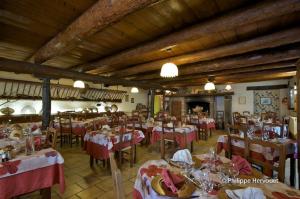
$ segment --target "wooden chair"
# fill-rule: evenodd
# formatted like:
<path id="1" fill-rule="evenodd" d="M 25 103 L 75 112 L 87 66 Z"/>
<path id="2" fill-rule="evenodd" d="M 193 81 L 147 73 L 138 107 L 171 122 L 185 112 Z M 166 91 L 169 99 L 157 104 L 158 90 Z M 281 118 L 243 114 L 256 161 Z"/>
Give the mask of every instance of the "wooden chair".
<path id="1" fill-rule="evenodd" d="M 119 152 L 118 153 L 118 158 L 120 167 L 121 166 L 123 162 L 124 159 L 128 160 L 130 163 L 130 167 L 132 167 L 135 162 L 136 164 L 136 146 L 134 143 L 134 134 L 135 128 L 133 125 L 132 129 L 126 129 L 126 125 L 122 125 L 122 126 L 119 133 L 120 138 L 120 142 L 119 143 L 115 145 L 115 151 Z M 125 153 L 128 157 L 129 158 L 125 158 Z"/>
<path id="2" fill-rule="evenodd" d="M 242 116 L 242 115 L 238 117 L 237 118 L 236 124 L 248 124 L 248 118 L 246 116 Z"/>
<path id="3" fill-rule="evenodd" d="M 116 127 L 119 125 L 119 117 L 117 115 L 113 114 L 111 116 L 111 122 L 110 126 L 111 128 Z"/>
<path id="4" fill-rule="evenodd" d="M 176 139 L 175 138 L 175 126 L 173 122 L 169 122 L 172 124 L 172 127 L 169 127 L 167 126 L 168 122 L 164 121 L 162 124 L 162 130 L 160 138 L 160 146 L 161 158 L 164 159 L 165 159 L 165 150 L 166 142 L 172 144 L 172 152 L 175 152 Z"/>
<path id="5" fill-rule="evenodd" d="M 73 130 L 72 125 L 71 116 L 70 114 L 66 114 L 62 113 L 63 114 L 59 114 L 59 118 L 60 132 L 60 143 L 62 148 L 63 144 L 64 143 L 69 142 L 72 148 L 73 140 L 74 139 L 76 139 L 76 136 L 73 135 Z"/>
<path id="6" fill-rule="evenodd" d="M 238 118 L 240 115 L 240 113 L 238 112 L 233 112 L 232 114 L 233 120 L 233 124 L 237 123 L 238 122 Z"/>
<path id="7" fill-rule="evenodd" d="M 225 121 L 224 123 L 225 116 L 224 111 L 217 111 L 216 114 L 216 124 L 218 129 L 224 129 L 224 125 Z"/>
<path id="8" fill-rule="evenodd" d="M 245 151 L 245 149 L 240 151 L 236 149 L 234 145 L 233 146 L 232 141 L 239 141 L 244 142 L 245 146 L 247 146 L 247 130 L 248 130 L 247 126 L 241 125 L 231 125 L 229 126 L 228 127 L 228 134 L 227 132 L 228 140 L 227 142 L 228 146 L 228 151 L 226 155 L 227 157 L 231 159 L 233 155 L 238 155 L 245 158 L 247 157 L 247 148 Z M 239 131 L 245 132 L 244 133 L 244 137 L 242 137 L 239 135 Z"/>
<path id="9" fill-rule="evenodd" d="M 125 195 L 123 185 L 122 177 L 120 169 L 118 169 L 116 162 L 114 158 L 114 154 L 113 153 L 109 153 L 111 169 L 113 183 L 113 187 L 116 199 L 125 199 Z"/>
<path id="10" fill-rule="evenodd" d="M 277 144 L 272 142 L 260 140 L 258 139 L 247 139 L 247 144 L 244 148 L 248 149 L 247 159 L 250 163 L 261 167 L 264 174 L 269 175 L 271 178 L 273 170 L 278 172 L 278 177 L 279 181 L 284 182 L 285 174 L 285 167 L 286 153 L 286 149 L 284 144 Z M 279 164 L 274 164 L 272 160 L 271 162 L 265 160 L 264 158 L 259 158 L 253 155 L 250 149 L 251 144 L 261 145 L 259 146 L 271 148 L 271 150 L 276 151 L 276 149 L 279 153 L 279 160 L 276 162 Z"/>
<path id="11" fill-rule="evenodd" d="M 49 127 L 48 127 L 46 131 L 46 135 L 45 148 L 48 147 L 52 147 L 50 148 L 56 149 L 57 139 L 57 132 L 55 128 Z"/>
<path id="12" fill-rule="evenodd" d="M 251 116 L 250 111 L 243 111 L 243 116 L 250 116 L 250 114 Z"/>
<path id="13" fill-rule="evenodd" d="M 212 135 L 210 130 L 210 132 L 207 131 L 209 130 L 206 128 L 206 124 L 203 124 L 201 121 L 201 120 L 203 117 L 198 115 L 197 123 L 196 127 L 197 125 L 198 133 L 198 139 L 207 140 L 208 138 L 208 133 L 209 133 L 210 133 L 210 137 Z"/>
<path id="14" fill-rule="evenodd" d="M 277 119 L 277 113 L 275 112 L 269 111 L 267 112 L 268 118 L 272 119 L 272 120 L 274 123 Z"/>

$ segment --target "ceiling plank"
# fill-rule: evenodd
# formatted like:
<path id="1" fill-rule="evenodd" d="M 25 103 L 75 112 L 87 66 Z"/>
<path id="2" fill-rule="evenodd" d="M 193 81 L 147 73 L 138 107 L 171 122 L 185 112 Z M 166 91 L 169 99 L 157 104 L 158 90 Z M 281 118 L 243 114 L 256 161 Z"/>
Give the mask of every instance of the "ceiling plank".
<path id="1" fill-rule="evenodd" d="M 92 75 L 78 72 L 49 66 L 30 63 L 26 62 L 18 61 L 2 58 L 0 58 L 0 70 L 3 71 L 19 73 L 24 74 L 32 74 L 38 77 L 62 78 L 77 80 L 81 80 L 96 83 L 112 84 L 116 84 L 126 86 L 132 86 L 144 88 L 154 88 L 163 89 L 163 87 L 157 84 L 153 83 L 147 83 L 134 81 L 130 81 L 126 80 L 100 76 L 96 75 Z"/>
<path id="2" fill-rule="evenodd" d="M 164 50 L 173 46 L 175 46 L 184 42 L 194 40 L 209 34 L 212 34 L 218 32 L 226 31 L 226 30 L 238 27 L 244 24 L 251 23 L 261 20 L 278 16 L 291 13 L 300 10 L 300 1 L 296 0 L 287 0 L 285 1 L 279 0 L 275 1 L 271 1 L 263 2 L 246 9 L 236 11 L 226 15 L 219 17 L 207 22 L 196 25 L 191 27 L 160 38 L 154 41 L 146 43 L 142 45 L 136 47 L 111 56 L 101 59 L 97 61 L 78 66 L 73 68 L 79 71 L 86 71 L 97 68 L 97 72 L 102 73 L 105 71 L 113 70 L 112 69 L 114 65 L 125 62 L 124 60 L 139 56 L 146 53 L 156 50 Z"/>
<path id="3" fill-rule="evenodd" d="M 77 46 L 84 39 L 103 29 L 109 25 L 118 21 L 127 15 L 133 12 L 150 5 L 158 1 L 159 0 L 99 0 L 66 28 L 66 29 L 59 33 L 47 43 L 38 50 L 33 56 L 35 63 L 42 63 L 58 55 L 61 55 Z"/>
<path id="4" fill-rule="evenodd" d="M 299 27 L 295 28 L 282 31 L 268 35 L 256 38 L 246 41 L 214 48 L 186 54 L 174 57 L 156 61 L 134 66 L 121 70 L 111 73 L 113 75 L 119 77 L 125 77 L 131 75 L 137 74 L 143 72 L 156 70 L 160 69 L 163 64 L 170 61 L 178 65 L 193 63 L 201 61 L 205 61 L 228 56 L 241 54 L 257 50 L 268 48 L 272 48 L 288 44 L 295 43 L 300 41 L 300 28 Z"/>

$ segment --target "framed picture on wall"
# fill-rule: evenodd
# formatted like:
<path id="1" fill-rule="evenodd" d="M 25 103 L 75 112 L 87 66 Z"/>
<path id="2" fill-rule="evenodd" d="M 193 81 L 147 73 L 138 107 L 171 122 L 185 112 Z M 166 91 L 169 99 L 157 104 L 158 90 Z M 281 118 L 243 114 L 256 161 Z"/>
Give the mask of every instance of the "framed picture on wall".
<path id="1" fill-rule="evenodd" d="M 271 98 L 267 97 L 261 97 L 260 100 L 260 104 L 263 105 L 271 105 L 272 101 Z"/>
<path id="2" fill-rule="evenodd" d="M 246 96 L 240 96 L 239 99 L 239 104 L 246 104 Z"/>
<path id="3" fill-rule="evenodd" d="M 131 98 L 131 103 L 134 103 L 134 98 Z"/>

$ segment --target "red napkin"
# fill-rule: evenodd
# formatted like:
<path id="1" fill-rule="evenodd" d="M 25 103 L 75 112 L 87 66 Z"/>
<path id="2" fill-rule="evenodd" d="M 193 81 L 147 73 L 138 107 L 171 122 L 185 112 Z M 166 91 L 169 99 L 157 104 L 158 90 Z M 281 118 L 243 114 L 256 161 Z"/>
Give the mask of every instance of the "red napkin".
<path id="1" fill-rule="evenodd" d="M 231 161 L 236 165 L 236 169 L 238 169 L 240 174 L 244 174 L 249 175 L 252 173 L 252 169 L 251 166 L 248 161 L 240 156 L 233 156 Z"/>
<path id="2" fill-rule="evenodd" d="M 184 180 L 185 179 L 175 174 L 169 172 L 169 170 L 165 169 L 163 169 L 161 174 L 163 178 L 163 181 L 168 188 L 173 192 L 171 193 L 177 193 L 178 190 L 176 186 L 175 185 L 183 182 Z"/>

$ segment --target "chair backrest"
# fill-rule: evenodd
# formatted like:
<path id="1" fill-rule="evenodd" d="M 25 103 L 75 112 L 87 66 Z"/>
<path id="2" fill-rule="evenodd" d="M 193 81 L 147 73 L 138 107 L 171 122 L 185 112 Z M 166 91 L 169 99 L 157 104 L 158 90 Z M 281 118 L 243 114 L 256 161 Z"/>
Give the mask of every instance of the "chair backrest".
<path id="1" fill-rule="evenodd" d="M 245 158 L 247 157 L 247 148 L 246 150 L 241 147 L 237 147 L 233 144 L 236 143 L 237 143 L 237 141 L 243 142 L 246 148 L 247 144 L 247 135 L 248 127 L 245 125 L 232 125 L 228 126 L 228 134 L 227 132 L 228 140 L 228 150 L 229 156 L 231 159 L 232 155 L 239 155 Z M 241 137 L 239 134 L 240 131 L 244 132 L 244 137 Z"/>
<path id="2" fill-rule="evenodd" d="M 120 137 L 120 141 L 115 147 L 119 149 L 123 149 L 121 148 L 125 145 L 123 144 L 126 143 L 130 145 L 133 145 L 134 135 L 135 128 L 134 130 L 134 128 L 130 129 L 128 129 L 127 130 L 126 125 L 124 122 L 122 125 L 121 123 L 120 129 L 118 133 Z"/>
<path id="3" fill-rule="evenodd" d="M 46 131 L 46 146 L 50 146 L 51 148 L 56 149 L 57 139 L 57 132 L 55 128 L 49 127 L 48 127 Z"/>
<path id="4" fill-rule="evenodd" d="M 109 126 L 114 127 L 115 127 L 119 125 L 119 117 L 117 115 L 113 114 L 111 116 L 111 125 Z"/>
<path id="5" fill-rule="evenodd" d="M 234 125 L 237 121 L 238 123 L 238 118 L 240 115 L 240 113 L 238 112 L 233 112 L 232 115 L 233 119 L 233 123 Z"/>
<path id="6" fill-rule="evenodd" d="M 72 133 L 72 124 L 71 115 L 69 114 L 60 114 L 59 117 L 60 132 L 63 133 Z"/>
<path id="7" fill-rule="evenodd" d="M 243 111 L 243 115 L 246 116 L 250 116 L 250 111 Z"/>
<path id="8" fill-rule="evenodd" d="M 173 140 L 171 141 L 176 142 L 175 135 L 175 125 L 173 121 L 167 122 L 168 121 L 163 121 L 162 124 L 162 131 L 160 136 L 161 140 L 160 142 L 161 158 L 164 159 L 165 159 L 165 144 L 166 134 L 169 135 L 167 136 L 168 140 Z M 168 124 L 171 124 L 171 126 L 168 126 Z"/>
<path id="9" fill-rule="evenodd" d="M 249 150 L 248 151 L 247 156 L 247 160 L 251 163 L 262 167 L 263 171 L 264 174 L 269 175 L 270 175 L 269 171 L 274 171 L 272 170 L 278 171 L 278 177 L 279 181 L 284 182 L 285 172 L 285 170 L 286 148 L 284 144 L 279 144 L 268 141 L 264 141 L 259 139 L 247 139 L 247 146 L 244 147 Z M 258 156 L 257 153 L 251 151 L 251 147 L 250 146 L 256 144 L 254 145 L 259 145 L 262 147 L 269 148 L 271 152 L 272 151 L 278 151 L 279 153 L 279 159 L 278 164 L 274 164 L 273 160 L 267 160 L 263 157 Z"/>
<path id="10" fill-rule="evenodd" d="M 248 122 L 248 118 L 246 116 L 242 116 L 242 115 L 238 117 L 237 118 L 237 122 L 235 123 L 242 124 L 247 124 Z"/>
<path id="11" fill-rule="evenodd" d="M 124 188 L 123 189 L 122 177 L 120 169 L 118 169 L 113 153 L 109 153 L 111 169 L 113 184 L 113 185 L 115 196 L 116 199 L 125 199 Z"/>
<path id="12" fill-rule="evenodd" d="M 137 123 L 138 125 L 138 121 L 134 120 L 136 119 L 131 118 L 127 118 L 125 122 L 125 128 L 131 130 L 135 130 L 136 126 Z"/>

